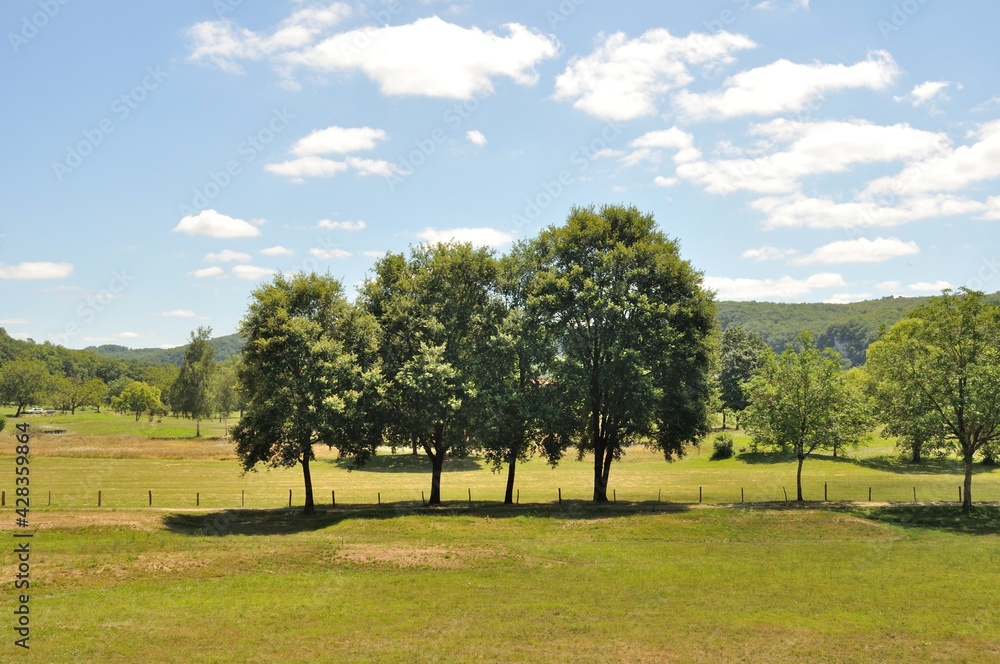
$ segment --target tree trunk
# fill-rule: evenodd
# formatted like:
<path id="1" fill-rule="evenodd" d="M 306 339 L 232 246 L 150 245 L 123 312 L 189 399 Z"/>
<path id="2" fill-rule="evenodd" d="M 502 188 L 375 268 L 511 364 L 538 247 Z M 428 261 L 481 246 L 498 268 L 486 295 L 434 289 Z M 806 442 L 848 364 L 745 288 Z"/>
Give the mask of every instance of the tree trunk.
<path id="1" fill-rule="evenodd" d="M 23 404 L 18 404 L 17 407 L 16 412 L 14 416 L 16 418 L 20 416 L 23 408 Z"/>
<path id="2" fill-rule="evenodd" d="M 300 460 L 302 465 L 305 491 L 305 502 L 303 514 L 310 515 L 315 513 L 314 501 L 309 462 L 309 453 L 304 451 Z"/>
<path id="3" fill-rule="evenodd" d="M 797 478 L 797 502 L 804 502 L 802 488 L 802 479 L 801 479 L 803 463 L 804 461 L 805 455 L 799 453 L 798 457 Z"/>
<path id="4" fill-rule="evenodd" d="M 835 443 L 833 449 L 833 458 L 837 458 L 838 456 L 838 444 Z"/>
<path id="5" fill-rule="evenodd" d="M 432 464 L 432 480 L 430 496 L 428 503 L 430 505 L 437 505 L 441 504 L 441 476 L 443 468 L 443 464 L 444 456 L 443 452 L 437 451 L 430 455 Z"/>
<path id="6" fill-rule="evenodd" d="M 722 429 L 725 430 L 726 428 L 726 423 L 727 413 L 726 409 L 722 409 Z"/>
<path id="7" fill-rule="evenodd" d="M 71 415 L 75 415 L 75 410 L 76 406 L 71 406 Z"/>
<path id="8" fill-rule="evenodd" d="M 922 447 L 922 443 L 913 443 L 911 448 L 912 450 L 912 463 L 917 464 L 921 463 L 922 459 L 921 455 Z"/>
<path id="9" fill-rule="evenodd" d="M 196 437 L 200 437 L 200 419 L 196 419 Z"/>
<path id="10" fill-rule="evenodd" d="M 504 504 L 513 504 L 513 495 L 514 489 L 515 471 L 517 459 L 517 455 L 511 455 L 509 461 L 508 474 L 505 495 Z"/>
<path id="11" fill-rule="evenodd" d="M 967 512 L 971 511 L 972 505 L 972 496 L 971 498 L 972 488 L 973 456 L 968 454 L 965 458 L 965 472 L 963 498 L 962 509 L 963 512 Z"/>
<path id="12" fill-rule="evenodd" d="M 606 492 L 607 486 L 605 481 L 604 468 L 604 457 L 607 452 L 604 445 L 597 449 L 595 445 L 594 474 L 594 487 L 593 502 L 607 502 L 607 497 Z"/>
<path id="13" fill-rule="evenodd" d="M 418 456 L 418 447 L 417 442 L 414 438 L 411 442 L 412 444 L 412 455 L 416 456 L 417 454 Z"/>

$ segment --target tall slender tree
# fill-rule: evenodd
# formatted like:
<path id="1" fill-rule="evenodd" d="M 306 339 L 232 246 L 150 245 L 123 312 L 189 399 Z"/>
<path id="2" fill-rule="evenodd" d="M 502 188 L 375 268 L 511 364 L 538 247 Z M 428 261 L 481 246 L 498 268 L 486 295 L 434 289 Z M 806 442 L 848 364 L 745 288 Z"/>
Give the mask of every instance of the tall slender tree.
<path id="1" fill-rule="evenodd" d="M 185 349 L 182 366 L 170 394 L 171 407 L 196 421 L 196 437 L 200 437 L 200 421 L 205 418 L 210 418 L 212 413 L 211 382 L 215 367 L 214 350 L 209 342 L 211 337 L 212 328 L 200 326 L 196 331 L 192 331 L 189 343 Z"/>

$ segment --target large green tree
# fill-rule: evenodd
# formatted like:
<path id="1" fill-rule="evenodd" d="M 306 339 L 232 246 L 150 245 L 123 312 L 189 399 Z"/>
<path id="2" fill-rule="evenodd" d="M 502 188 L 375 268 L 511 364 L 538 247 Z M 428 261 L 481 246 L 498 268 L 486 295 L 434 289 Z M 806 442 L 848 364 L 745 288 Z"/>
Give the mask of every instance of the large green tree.
<path id="1" fill-rule="evenodd" d="M 149 413 L 151 417 L 155 411 L 162 407 L 160 389 L 141 381 L 132 381 L 124 388 L 118 396 L 112 397 L 110 406 L 115 412 L 132 414 L 137 422 L 144 413 Z"/>
<path id="2" fill-rule="evenodd" d="M 393 447 L 420 447 L 431 462 L 430 504 L 441 503 L 441 475 L 447 455 L 464 455 L 475 444 L 477 401 L 486 373 L 489 340 L 494 337 L 503 313 L 494 292 L 498 266 L 490 251 L 465 244 L 437 244 L 414 247 L 408 259 L 401 254 L 388 254 L 376 263 L 373 276 L 363 285 L 361 303 L 378 320 L 380 331 L 380 353 L 385 376 L 389 382 L 386 392 L 386 438 Z"/>
<path id="3" fill-rule="evenodd" d="M 528 296 L 528 307 L 556 339 L 561 356 L 550 378 L 571 391 L 584 433 L 577 438 L 580 453 L 594 454 L 594 501 L 606 501 L 610 467 L 629 445 L 645 442 L 661 451 L 668 460 L 683 453 L 683 444 L 697 439 L 708 432 L 709 399 L 711 392 L 711 338 L 714 328 L 713 295 L 702 287 L 701 274 L 680 257 L 678 245 L 657 229 L 653 217 L 632 207 L 574 208 L 564 226 L 545 228 L 533 243 L 538 265 Z"/>
<path id="4" fill-rule="evenodd" d="M 761 369 L 768 346 L 761 336 L 747 330 L 741 326 L 730 326 L 723 332 L 720 344 L 719 383 L 721 402 L 723 409 L 723 428 L 725 428 L 727 410 L 736 413 L 738 427 L 739 415 L 748 405 L 745 385 Z"/>
<path id="5" fill-rule="evenodd" d="M 315 512 L 310 466 L 316 443 L 338 448 L 340 454 L 364 460 L 372 453 L 380 440 L 377 413 L 381 379 L 377 363 L 377 335 L 373 318 L 347 301 L 339 281 L 329 276 L 301 273 L 290 276 L 277 275 L 271 282 L 255 289 L 248 312 L 240 324 L 240 332 L 246 339 L 239 379 L 246 401 L 246 412 L 231 432 L 243 470 L 254 470 L 259 463 L 274 467 L 301 465 L 305 490 L 304 513 Z"/>
<path id="6" fill-rule="evenodd" d="M 19 358 L 6 363 L 0 369 L 0 403 L 16 405 L 15 417 L 19 417 L 26 406 L 39 403 L 49 394 L 53 384 L 53 378 L 44 362 L 38 359 L 24 358 Z"/>
<path id="7" fill-rule="evenodd" d="M 744 415 L 747 431 L 759 445 L 782 450 L 792 450 L 797 460 L 796 485 L 797 501 L 803 501 L 802 480 L 803 462 L 817 449 L 834 449 L 858 443 L 863 434 L 871 428 L 871 418 L 866 402 L 842 369 L 840 354 L 832 349 L 817 350 L 809 333 L 803 333 L 797 341 L 798 350 L 791 344 L 778 356 L 769 350 L 763 368 L 747 385 L 749 403 Z"/>
<path id="8" fill-rule="evenodd" d="M 200 326 L 196 331 L 192 331 L 188 345 L 185 349 L 181 368 L 168 397 L 172 409 L 196 420 L 196 437 L 200 437 L 200 421 L 205 418 L 210 418 L 212 413 L 211 382 L 215 367 L 214 350 L 210 343 L 212 328 Z"/>
<path id="9" fill-rule="evenodd" d="M 912 425 L 933 432 L 943 432 L 965 462 L 963 510 L 968 511 L 972 506 L 972 474 L 974 457 L 1000 441 L 1000 306 L 985 302 L 983 293 L 962 288 L 957 292 L 948 290 L 916 309 L 882 335 L 868 350 L 867 367 L 884 396 L 880 401 L 882 419 L 894 429 L 904 431 Z M 920 422 L 906 424 L 918 406 L 922 410 Z"/>

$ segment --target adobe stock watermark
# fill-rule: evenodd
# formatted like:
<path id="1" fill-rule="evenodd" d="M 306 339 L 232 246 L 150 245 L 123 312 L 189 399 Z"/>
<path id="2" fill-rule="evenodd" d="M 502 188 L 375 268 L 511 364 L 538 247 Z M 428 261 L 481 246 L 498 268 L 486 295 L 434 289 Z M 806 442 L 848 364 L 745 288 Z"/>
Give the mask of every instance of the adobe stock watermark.
<path id="1" fill-rule="evenodd" d="M 414 148 L 404 155 L 400 155 L 394 164 L 393 171 L 384 177 L 389 190 L 393 191 L 407 180 L 441 148 L 445 145 L 451 135 L 458 131 L 481 107 L 485 100 L 503 88 L 480 88 L 474 92 L 471 98 L 455 103 L 442 114 L 442 121 L 445 126 L 436 127 L 424 137 L 413 141 Z"/>
<path id="2" fill-rule="evenodd" d="M 113 271 L 105 288 L 91 294 L 86 295 L 76 308 L 76 319 L 67 323 L 64 327 L 62 332 L 49 335 L 50 340 L 58 344 L 64 345 L 82 332 L 82 326 L 92 322 L 111 305 L 114 300 L 120 297 L 134 280 L 135 276 L 129 273 L 126 269 Z"/>
<path id="3" fill-rule="evenodd" d="M 37 4 L 39 10 L 23 17 L 17 32 L 11 31 L 7 33 L 8 40 L 15 55 L 44 29 L 60 12 L 63 6 L 67 5 L 72 0 L 40 0 Z"/>
<path id="4" fill-rule="evenodd" d="M 289 123 L 297 117 L 284 107 L 280 109 L 273 109 L 270 117 L 263 128 L 248 136 L 236 146 L 236 158 L 229 159 L 219 170 L 210 170 L 203 184 L 194 188 L 188 202 L 179 204 L 179 211 L 182 217 L 196 214 L 208 208 L 215 199 L 232 184 L 235 178 L 243 173 L 244 165 L 252 163 L 289 125 Z"/>
<path id="5" fill-rule="evenodd" d="M 880 33 L 884 39 L 888 39 L 893 33 L 897 32 L 907 24 L 920 10 L 930 0 L 905 0 L 897 4 L 893 4 L 890 12 L 887 17 L 881 19 L 876 23 Z"/>
<path id="6" fill-rule="evenodd" d="M 623 126 L 613 121 L 607 121 L 600 134 L 578 148 L 571 155 L 569 161 L 570 168 L 564 168 L 551 180 L 546 180 L 541 183 L 537 193 L 524 199 L 524 205 L 521 211 L 511 215 L 511 222 L 516 234 L 530 222 L 536 222 L 546 210 L 554 204 L 566 191 L 579 181 L 580 176 L 588 170 L 590 166 L 602 151 L 607 150 L 619 138 L 623 131 Z"/>
<path id="7" fill-rule="evenodd" d="M 167 77 L 167 73 L 158 66 L 146 66 L 145 74 L 139 83 L 115 99 L 110 106 L 111 116 L 106 116 L 98 122 L 96 127 L 85 129 L 82 133 L 82 139 L 71 145 L 67 145 L 63 159 L 52 162 L 53 172 L 59 182 L 81 165 L 105 140 L 111 134 L 116 130 L 117 122 L 123 122 L 147 99 L 152 92 L 158 88 Z"/>

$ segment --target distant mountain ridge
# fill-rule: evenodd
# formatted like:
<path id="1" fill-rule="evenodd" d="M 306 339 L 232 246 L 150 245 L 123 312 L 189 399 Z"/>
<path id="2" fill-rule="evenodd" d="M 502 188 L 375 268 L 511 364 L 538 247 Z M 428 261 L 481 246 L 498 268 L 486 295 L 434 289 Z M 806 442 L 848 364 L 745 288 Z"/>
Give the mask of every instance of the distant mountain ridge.
<path id="1" fill-rule="evenodd" d="M 161 348 L 138 348 L 134 349 L 119 345 L 110 345 L 92 346 L 85 349 L 103 357 L 123 360 L 173 364 L 178 366 L 182 365 L 185 345 L 165 349 Z M 238 334 L 234 334 L 213 338 L 209 342 L 215 350 L 215 361 L 222 361 L 230 357 L 241 353 L 245 340 Z"/>
<path id="2" fill-rule="evenodd" d="M 929 297 L 888 297 L 844 304 L 810 303 L 792 303 L 717 301 L 717 319 L 721 328 L 738 325 L 758 334 L 776 351 L 780 351 L 803 331 L 808 331 L 818 340 L 827 335 L 831 345 L 836 347 L 832 340 L 837 336 L 830 331 L 849 326 L 873 339 L 881 325 L 890 326 L 905 316 L 916 307 L 927 302 Z M 181 365 L 185 346 L 170 348 L 143 348 L 133 349 L 118 345 L 103 345 L 86 348 L 100 356 L 118 359 Z M 221 361 L 241 352 L 245 341 L 238 333 L 214 338 L 210 342 L 216 351 L 215 359 Z M 1000 303 L 1000 291 L 986 297 L 989 301 Z"/>

